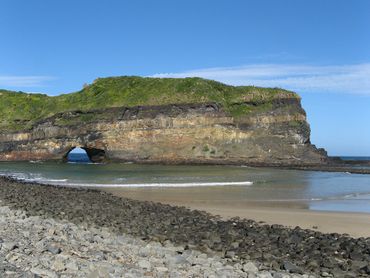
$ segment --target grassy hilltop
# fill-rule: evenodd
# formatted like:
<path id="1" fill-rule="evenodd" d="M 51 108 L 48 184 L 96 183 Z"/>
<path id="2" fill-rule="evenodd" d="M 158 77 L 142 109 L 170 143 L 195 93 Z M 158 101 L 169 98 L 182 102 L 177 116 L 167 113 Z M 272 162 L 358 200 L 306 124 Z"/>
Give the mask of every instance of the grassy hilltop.
<path id="1" fill-rule="evenodd" d="M 120 77 L 99 78 L 78 92 L 51 97 L 43 94 L 31 94 L 0 90 L 0 131 L 15 131 L 29 128 L 36 122 L 60 112 L 78 110 L 84 111 L 103 108 L 124 106 L 129 107 L 137 106 L 191 103 L 200 103 L 215 102 L 219 104 L 227 111 L 234 116 L 242 116 L 254 111 L 266 110 L 270 108 L 271 100 L 278 97 L 289 97 L 298 98 L 298 95 L 292 92 L 276 88 L 262 88 L 251 86 L 230 86 L 215 81 L 198 78 L 148 78 L 128 76 Z"/>

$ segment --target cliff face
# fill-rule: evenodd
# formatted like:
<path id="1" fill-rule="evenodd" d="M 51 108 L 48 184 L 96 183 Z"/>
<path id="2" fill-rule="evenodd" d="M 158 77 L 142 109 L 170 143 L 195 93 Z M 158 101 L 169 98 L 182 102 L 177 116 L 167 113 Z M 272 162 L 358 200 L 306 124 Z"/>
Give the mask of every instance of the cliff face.
<path id="1" fill-rule="evenodd" d="M 81 147 L 86 150 L 92 161 L 120 161 L 174 163 L 207 163 L 269 165 L 298 165 L 321 164 L 327 160 L 326 152 L 315 148 L 310 142 L 310 132 L 305 113 L 301 106 L 299 98 L 295 95 L 278 92 L 267 98 L 256 97 L 253 93 L 243 95 L 226 107 L 218 102 L 208 101 L 196 103 L 179 103 L 160 105 L 114 107 L 101 109 L 63 112 L 37 121 L 25 130 L 1 131 L 0 136 L 0 160 L 5 161 L 28 160 L 63 160 L 74 147 Z"/>

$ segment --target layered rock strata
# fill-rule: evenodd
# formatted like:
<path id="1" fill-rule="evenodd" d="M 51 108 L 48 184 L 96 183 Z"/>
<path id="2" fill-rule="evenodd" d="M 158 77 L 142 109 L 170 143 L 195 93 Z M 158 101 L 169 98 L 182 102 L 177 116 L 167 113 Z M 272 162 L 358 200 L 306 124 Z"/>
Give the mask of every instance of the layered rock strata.
<path id="1" fill-rule="evenodd" d="M 310 131 L 305 112 L 301 106 L 299 98 L 280 95 L 268 102 L 268 109 L 255 109 L 250 113 L 235 117 L 216 102 L 188 104 L 179 104 L 156 106 L 117 107 L 86 111 L 72 111 L 60 113 L 35 123 L 32 127 L 21 131 L 0 133 L 0 161 L 43 160 L 65 160 L 69 152 L 76 147 L 84 148 L 93 162 L 112 161 L 129 161 L 143 163 L 167 163 L 171 164 L 186 163 L 276 165 L 316 165 L 325 163 L 327 159 L 326 152 L 310 144 Z M 244 108 L 266 107 L 266 103 L 258 103 L 247 101 L 232 104 Z"/>

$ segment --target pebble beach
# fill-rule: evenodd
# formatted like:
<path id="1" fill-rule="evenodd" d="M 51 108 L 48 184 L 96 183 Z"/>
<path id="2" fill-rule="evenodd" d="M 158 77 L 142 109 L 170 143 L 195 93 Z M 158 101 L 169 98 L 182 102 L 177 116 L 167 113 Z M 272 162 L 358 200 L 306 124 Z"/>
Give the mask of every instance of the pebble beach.
<path id="1" fill-rule="evenodd" d="M 333 233 L 327 234 L 312 230 L 275 225 L 261 224 L 251 220 L 237 218 L 223 219 L 206 212 L 152 202 L 133 200 L 97 190 L 61 187 L 18 182 L 7 178 L 0 178 L 0 277 L 368 277 L 370 273 L 370 238 L 353 238 L 347 235 Z"/>

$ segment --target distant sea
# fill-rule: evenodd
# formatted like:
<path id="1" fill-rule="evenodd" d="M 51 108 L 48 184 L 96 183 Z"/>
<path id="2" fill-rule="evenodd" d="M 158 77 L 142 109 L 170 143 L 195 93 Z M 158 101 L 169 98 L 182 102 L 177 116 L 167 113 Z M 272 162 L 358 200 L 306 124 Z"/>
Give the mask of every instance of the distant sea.
<path id="1" fill-rule="evenodd" d="M 316 210 L 360 212 L 370 213 L 370 175 L 308 171 L 287 170 L 264 168 L 256 168 L 244 166 L 215 166 L 143 165 L 118 163 L 102 164 L 94 164 L 89 161 L 85 154 L 73 154 L 69 163 L 45 162 L 38 161 L 26 162 L 0 162 L 0 175 L 10 176 L 19 180 L 66 186 L 109 187 L 141 188 L 152 188 L 149 190 L 165 190 L 169 187 L 174 188 L 187 187 L 194 188 L 194 195 L 197 187 L 208 188 L 211 193 L 217 186 L 217 199 L 224 200 L 275 202 L 300 202 L 306 204 L 309 209 Z M 357 160 L 370 160 L 370 157 L 344 157 L 344 159 Z M 215 198 L 213 194 L 206 194 L 202 197 L 206 203 L 207 198 Z"/>
<path id="2" fill-rule="evenodd" d="M 370 161 L 370 157 L 368 156 L 341 156 L 340 158 L 343 160 L 347 160 L 360 161 Z"/>

